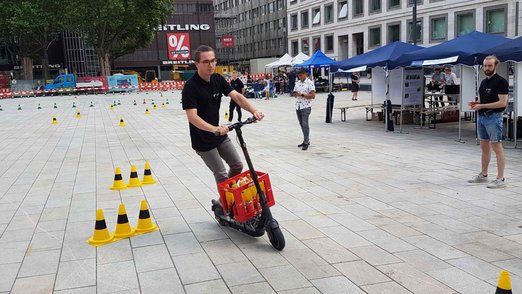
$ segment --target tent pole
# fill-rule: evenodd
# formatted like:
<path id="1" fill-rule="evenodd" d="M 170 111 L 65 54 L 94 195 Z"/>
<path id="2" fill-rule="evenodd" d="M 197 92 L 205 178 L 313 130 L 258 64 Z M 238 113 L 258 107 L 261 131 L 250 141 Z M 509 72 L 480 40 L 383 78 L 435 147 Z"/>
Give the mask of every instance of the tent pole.
<path id="1" fill-rule="evenodd" d="M 459 129 L 458 135 L 458 139 L 455 141 L 461 143 L 465 143 L 461 136 L 461 118 L 462 108 L 463 106 L 461 102 L 461 96 L 462 98 L 461 90 L 459 90 L 459 94 L 457 97 L 459 106 L 458 109 L 458 113 L 459 125 L 458 129 Z M 463 65 L 462 66 L 461 64 L 460 69 L 461 75 L 463 71 L 463 69 L 462 71 Z"/>
<path id="2" fill-rule="evenodd" d="M 403 89 L 404 91 L 405 79 L 404 81 L 405 75 L 405 68 L 402 68 L 402 73 L 401 78 L 402 76 L 401 89 L 401 100 L 400 119 L 400 127 L 398 132 L 395 133 L 406 134 L 410 133 L 408 132 L 403 132 L 403 119 L 404 101 L 404 94 Z"/>
<path id="3" fill-rule="evenodd" d="M 515 150 L 517 148 L 518 138 L 517 134 L 518 130 L 517 131 L 518 113 L 518 96 L 517 94 L 520 90 L 521 85 L 517 82 L 517 80 L 520 76 L 522 74 L 520 71 L 520 66 L 517 65 L 514 71 L 514 82 L 513 109 L 514 116 L 513 125 L 513 135 L 515 142 L 514 141 L 514 146 Z"/>
<path id="4" fill-rule="evenodd" d="M 385 85 L 386 89 L 385 96 L 385 101 L 383 109 L 383 114 L 385 117 L 385 125 L 384 127 L 386 132 L 388 132 L 389 116 L 388 112 L 389 96 L 389 71 L 387 67 L 384 68 L 385 72 Z"/>

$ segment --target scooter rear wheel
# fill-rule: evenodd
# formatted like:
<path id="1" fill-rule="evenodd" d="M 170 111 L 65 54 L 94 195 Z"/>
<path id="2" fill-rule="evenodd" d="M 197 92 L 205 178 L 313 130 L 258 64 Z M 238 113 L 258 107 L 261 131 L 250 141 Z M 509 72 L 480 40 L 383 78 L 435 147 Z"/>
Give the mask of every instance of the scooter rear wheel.
<path id="1" fill-rule="evenodd" d="M 283 234 L 280 228 L 278 227 L 274 229 L 270 228 L 267 228 L 267 232 L 270 242 L 274 248 L 280 251 L 284 250 L 285 244 L 285 239 Z"/>

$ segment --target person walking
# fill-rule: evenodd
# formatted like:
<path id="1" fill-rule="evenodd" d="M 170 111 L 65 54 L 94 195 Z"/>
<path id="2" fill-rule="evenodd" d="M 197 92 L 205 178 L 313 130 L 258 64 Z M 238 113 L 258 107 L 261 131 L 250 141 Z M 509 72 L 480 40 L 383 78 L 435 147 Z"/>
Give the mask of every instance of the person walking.
<path id="1" fill-rule="evenodd" d="M 232 75 L 232 79 L 230 83 L 230 84 L 235 91 L 243 95 L 244 95 L 244 85 L 242 81 L 238 78 L 237 72 L 233 72 Z M 232 122 L 234 114 L 234 110 L 237 110 L 238 116 L 238 121 L 241 121 L 242 116 L 241 107 L 232 99 L 230 99 L 229 110 L 229 122 Z"/>
<path id="2" fill-rule="evenodd" d="M 502 114 L 507 104 L 509 88 L 509 82 L 505 79 L 496 73 L 499 61 L 495 56 L 491 55 L 486 57 L 483 62 L 483 70 L 486 77 L 481 83 L 479 89 L 480 100 L 469 102 L 470 109 L 478 111 L 477 126 L 478 137 L 480 141 L 481 151 L 481 172 L 468 181 L 470 183 L 482 183 L 488 181 L 488 168 L 491 157 L 491 148 L 495 153 L 497 164 L 497 177 L 486 186 L 489 188 L 500 188 L 505 187 L 504 168 L 505 170 L 505 157 L 502 142 L 502 131 L 503 121 Z"/>
<path id="3" fill-rule="evenodd" d="M 356 101 L 359 99 L 357 99 L 359 88 L 359 84 L 360 80 L 358 71 L 351 74 L 352 90 L 352 101 Z"/>
<path id="4" fill-rule="evenodd" d="M 290 96 L 293 96 L 293 90 L 295 86 L 296 80 L 296 75 L 294 70 L 292 68 L 288 74 L 288 83 Z"/>
<path id="5" fill-rule="evenodd" d="M 314 84 L 311 80 L 307 78 L 307 72 L 305 68 L 300 68 L 297 74 L 298 80 L 297 78 L 296 83 L 292 93 L 296 100 L 295 107 L 297 116 L 304 138 L 302 143 L 297 146 L 303 150 L 307 150 L 310 144 L 309 133 L 310 133 L 309 126 L 309 117 L 311 113 L 312 100 L 315 98 L 315 88 Z"/>
<path id="6" fill-rule="evenodd" d="M 195 51 L 194 58 L 197 71 L 186 83 L 182 92 L 182 106 L 186 113 L 189 125 L 192 147 L 213 173 L 216 183 L 221 182 L 240 173 L 243 168 L 243 164 L 236 149 L 227 135 L 228 131 L 227 125 L 219 125 L 221 99 L 223 95 L 229 96 L 242 108 L 248 111 L 258 120 L 263 120 L 264 114 L 258 110 L 240 93 L 233 89 L 221 75 L 214 73 L 217 63 L 214 48 L 201 44 Z M 224 165 L 223 160 L 228 164 L 229 168 L 228 174 Z"/>

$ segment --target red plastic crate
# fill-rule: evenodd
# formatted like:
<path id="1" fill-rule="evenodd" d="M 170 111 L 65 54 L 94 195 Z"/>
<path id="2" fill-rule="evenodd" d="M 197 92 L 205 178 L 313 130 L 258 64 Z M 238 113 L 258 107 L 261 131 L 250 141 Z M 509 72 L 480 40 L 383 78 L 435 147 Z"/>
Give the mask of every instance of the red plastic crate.
<path id="1" fill-rule="evenodd" d="M 262 210 L 259 201 L 259 196 L 257 193 L 254 182 L 252 181 L 245 185 L 239 187 L 231 188 L 230 184 L 251 174 L 248 170 L 236 176 L 218 184 L 218 189 L 225 216 L 231 210 L 235 220 L 239 222 L 244 222 L 261 213 Z M 264 191 L 269 207 L 273 206 L 275 202 L 268 173 L 256 171 L 257 176 L 261 187 L 264 187 Z M 244 204 L 243 195 L 246 193 L 252 193 L 255 192 L 254 199 L 257 198 L 257 201 L 253 200 L 251 205 Z M 233 204 L 229 205 L 229 201 L 227 201 L 227 193 L 230 199 L 233 195 Z"/>

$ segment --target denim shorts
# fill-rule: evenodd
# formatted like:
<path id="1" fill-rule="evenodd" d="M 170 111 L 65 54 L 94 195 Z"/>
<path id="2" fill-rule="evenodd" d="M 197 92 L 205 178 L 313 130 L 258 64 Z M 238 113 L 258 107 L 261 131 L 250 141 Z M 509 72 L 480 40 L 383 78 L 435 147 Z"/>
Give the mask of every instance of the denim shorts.
<path id="1" fill-rule="evenodd" d="M 477 127 L 478 137 L 480 141 L 501 142 L 503 134 L 502 135 L 503 118 L 501 112 L 494 112 L 490 114 L 478 114 Z"/>

